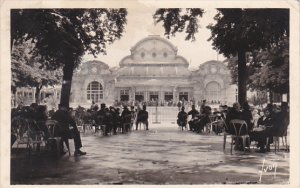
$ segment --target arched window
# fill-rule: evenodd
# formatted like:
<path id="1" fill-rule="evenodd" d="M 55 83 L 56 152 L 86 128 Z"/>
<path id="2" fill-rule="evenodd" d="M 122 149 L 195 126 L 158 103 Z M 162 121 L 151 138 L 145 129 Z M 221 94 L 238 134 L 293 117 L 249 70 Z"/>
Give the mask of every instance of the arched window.
<path id="1" fill-rule="evenodd" d="M 98 82 L 96 81 L 94 81 L 90 83 L 87 88 L 87 100 L 94 101 L 96 103 L 100 101 L 100 99 L 103 99 L 103 89 L 102 85 Z"/>
<path id="2" fill-rule="evenodd" d="M 220 83 L 218 83 L 214 81 L 210 82 L 206 85 L 206 100 L 207 98 L 209 102 L 214 101 L 220 101 L 221 92 L 221 88 L 219 84 Z"/>

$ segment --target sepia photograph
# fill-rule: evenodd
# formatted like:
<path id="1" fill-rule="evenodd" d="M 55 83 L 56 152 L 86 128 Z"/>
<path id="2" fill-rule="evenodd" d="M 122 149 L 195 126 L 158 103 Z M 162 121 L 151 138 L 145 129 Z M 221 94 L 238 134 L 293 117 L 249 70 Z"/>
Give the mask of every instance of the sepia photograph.
<path id="1" fill-rule="evenodd" d="M 1 136 L 1 147 L 8 148 L 2 154 L 9 169 L 1 168 L 1 173 L 7 173 L 7 185 L 235 185 L 275 185 L 290 186 L 293 165 L 299 165 L 299 138 L 294 140 L 292 134 L 299 136 L 299 117 L 295 117 L 299 108 L 299 76 L 294 77 L 294 72 L 300 73 L 293 64 L 299 64 L 299 41 L 295 42 L 293 34 L 299 36 L 299 30 L 292 30 L 292 21 L 299 17 L 299 2 L 295 1 L 271 6 L 246 6 L 228 3 L 220 4 L 195 2 L 166 4 L 166 1 L 114 1 L 110 4 L 106 1 L 88 1 L 86 6 L 84 2 L 70 1 L 56 5 L 47 2 L 43 4 L 3 5 L 2 26 L 5 13 L 9 15 L 5 22 L 7 27 L 1 27 L 1 33 L 7 28 L 5 40 L 8 53 L 4 63 L 1 59 L 1 70 L 5 66 L 7 70 L 5 80 L 1 76 L 1 91 L 5 98 L 5 108 L 1 108 L 1 124 L 6 120 L 5 138 Z M 291 56 L 297 60 L 293 62 Z"/>

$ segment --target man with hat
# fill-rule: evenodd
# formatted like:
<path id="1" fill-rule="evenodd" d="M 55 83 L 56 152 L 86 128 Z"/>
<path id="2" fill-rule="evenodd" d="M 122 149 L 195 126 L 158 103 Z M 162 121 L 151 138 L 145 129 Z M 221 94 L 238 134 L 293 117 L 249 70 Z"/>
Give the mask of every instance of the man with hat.
<path id="1" fill-rule="evenodd" d="M 74 155 L 86 155 L 86 152 L 83 152 L 79 149 L 82 147 L 81 136 L 80 138 L 80 133 L 77 128 L 75 120 L 72 117 L 69 113 L 68 110 L 69 108 L 60 104 L 59 105 L 59 109 L 53 114 L 52 119 L 57 121 L 58 122 L 60 126 L 60 130 L 59 133 L 62 138 L 62 140 L 69 139 L 69 135 L 70 131 L 69 126 L 72 128 L 74 140 L 75 150 Z M 63 150 L 63 143 L 61 143 L 61 146 Z"/>
<path id="2" fill-rule="evenodd" d="M 187 115 L 191 115 L 192 117 L 190 121 L 188 122 L 189 124 L 189 130 L 192 131 L 193 131 L 195 127 L 193 126 L 195 126 L 195 122 L 199 117 L 198 118 L 199 114 L 199 111 L 196 110 L 195 105 L 192 105 L 192 110 L 189 111 Z"/>
<path id="3" fill-rule="evenodd" d="M 150 130 L 148 128 L 148 112 L 146 110 L 146 105 L 143 105 L 143 109 L 138 112 L 136 124 L 136 131 L 138 128 L 138 124 L 140 123 L 144 123 L 146 126 L 146 130 Z"/>
<path id="4" fill-rule="evenodd" d="M 183 131 L 183 127 L 186 127 L 188 114 L 185 112 L 185 107 L 183 107 L 185 106 L 181 107 L 181 110 L 178 114 L 177 119 L 178 117 L 177 121 L 178 127 L 179 125 L 182 129 Z"/>
<path id="5" fill-rule="evenodd" d="M 97 113 L 97 120 L 99 125 L 100 123 L 100 125 L 105 127 L 104 130 L 104 135 L 108 135 L 108 134 L 111 130 L 111 125 L 110 120 L 111 122 L 110 114 L 109 110 L 106 109 L 106 105 L 107 104 L 103 103 L 100 105 L 100 109 Z"/>
<path id="6" fill-rule="evenodd" d="M 126 105 L 125 107 L 124 105 L 123 110 L 121 116 L 121 121 L 122 125 L 125 124 L 125 127 L 122 126 L 122 132 L 128 132 L 130 128 L 131 121 L 131 113 Z M 129 118 L 130 121 L 129 122 L 125 122 L 128 121 Z M 124 129 L 126 130 L 123 130 Z"/>

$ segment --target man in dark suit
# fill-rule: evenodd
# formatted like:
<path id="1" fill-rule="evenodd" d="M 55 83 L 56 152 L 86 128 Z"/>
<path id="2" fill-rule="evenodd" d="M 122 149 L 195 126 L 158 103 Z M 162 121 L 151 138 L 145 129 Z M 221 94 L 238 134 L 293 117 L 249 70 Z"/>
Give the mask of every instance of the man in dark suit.
<path id="1" fill-rule="evenodd" d="M 178 114 L 177 119 L 178 117 L 177 122 L 177 123 L 183 130 L 183 127 L 186 127 L 188 114 L 184 111 L 185 109 L 185 107 L 182 107 L 180 112 Z"/>
<path id="2" fill-rule="evenodd" d="M 72 117 L 69 113 L 68 111 L 68 107 L 67 107 L 60 105 L 59 104 L 59 109 L 53 114 L 52 119 L 57 121 L 59 124 L 60 129 L 59 133 L 60 135 L 63 139 L 61 140 L 67 139 L 70 132 L 69 125 L 72 129 L 73 136 L 74 141 L 75 149 L 74 155 L 86 155 L 86 152 L 83 152 L 79 149 L 82 147 L 81 136 L 80 138 L 80 133 L 77 128 L 75 120 Z M 61 147 L 63 148 L 63 143 L 61 143 Z"/>
<path id="3" fill-rule="evenodd" d="M 150 130 L 148 128 L 148 112 L 146 110 L 146 105 L 143 105 L 143 109 L 138 112 L 136 124 L 136 131 L 138 128 L 138 124 L 140 123 L 144 123 L 146 126 L 146 130 Z"/>
<path id="4" fill-rule="evenodd" d="M 195 129 L 195 125 L 194 123 L 196 119 L 195 119 L 198 115 L 199 117 L 199 110 L 198 112 L 195 108 L 195 105 L 192 105 L 192 111 L 191 109 L 188 113 L 188 115 L 191 115 L 192 117 L 192 119 L 188 122 L 189 124 L 189 130 L 192 131 Z"/>

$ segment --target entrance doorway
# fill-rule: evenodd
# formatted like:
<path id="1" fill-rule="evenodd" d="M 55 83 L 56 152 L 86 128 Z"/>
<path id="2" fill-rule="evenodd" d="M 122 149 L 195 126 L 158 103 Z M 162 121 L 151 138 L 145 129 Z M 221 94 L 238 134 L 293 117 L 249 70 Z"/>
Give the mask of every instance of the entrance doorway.
<path id="1" fill-rule="evenodd" d="M 120 90 L 120 100 L 123 101 L 129 101 L 129 90 Z"/>
<path id="2" fill-rule="evenodd" d="M 150 101 L 158 101 L 159 97 L 158 98 L 159 94 L 158 96 L 158 91 L 150 91 L 149 93 L 149 97 Z"/>
<path id="3" fill-rule="evenodd" d="M 135 92 L 135 100 L 138 101 L 144 101 L 144 92 Z"/>
<path id="4" fill-rule="evenodd" d="M 173 100 L 173 92 L 165 92 L 164 97 L 165 102 L 166 101 L 170 101 Z"/>
<path id="5" fill-rule="evenodd" d="M 179 100 L 189 101 L 188 100 L 188 92 L 179 92 Z"/>

